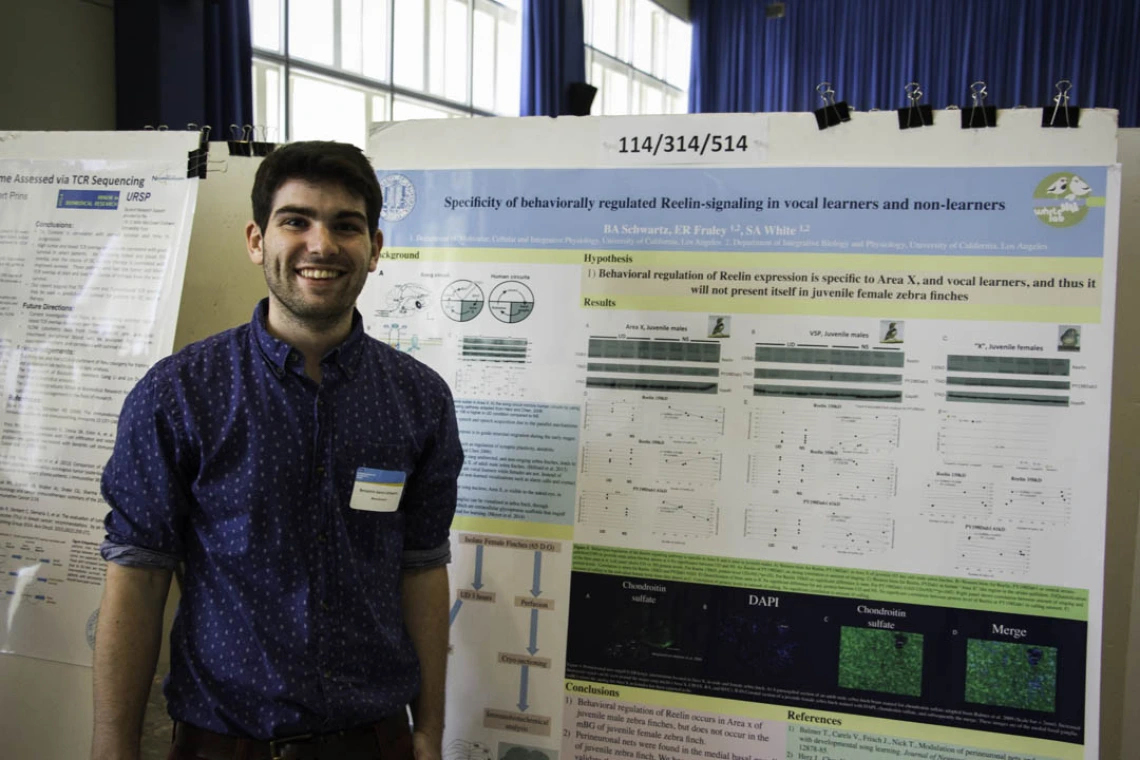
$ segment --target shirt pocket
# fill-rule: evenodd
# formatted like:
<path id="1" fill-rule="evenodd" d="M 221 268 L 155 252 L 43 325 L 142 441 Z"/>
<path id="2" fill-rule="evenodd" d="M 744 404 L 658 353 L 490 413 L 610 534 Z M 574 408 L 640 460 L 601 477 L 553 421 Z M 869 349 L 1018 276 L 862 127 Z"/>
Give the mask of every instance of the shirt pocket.
<path id="1" fill-rule="evenodd" d="M 383 441 L 349 439 L 342 441 L 336 452 L 337 462 L 346 466 L 349 476 L 355 481 L 356 471 L 360 468 L 403 471 L 409 478 L 417 456 L 416 450 L 411 441 L 400 439 L 394 441 L 390 439 Z"/>
<path id="2" fill-rule="evenodd" d="M 372 565 L 380 563 L 394 567 L 398 570 L 402 566 L 405 520 L 404 516 L 400 511 L 386 512 L 375 512 L 350 509 L 346 521 L 354 556 Z"/>
<path id="3" fill-rule="evenodd" d="M 381 567 L 398 572 L 401 565 L 404 540 L 404 516 L 402 506 L 394 509 L 360 509 L 352 507 L 358 479 L 362 471 L 394 473 L 402 473 L 405 485 L 411 476 L 412 451 L 409 446 L 388 443 L 370 444 L 361 445 L 353 454 L 345 453 L 342 460 L 349 469 L 348 475 L 351 485 L 344 501 L 341 513 L 346 525 L 355 556 L 367 565 L 359 569 L 364 575 Z"/>
<path id="4" fill-rule="evenodd" d="M 350 484 L 345 495 L 345 507 L 349 505 L 361 470 L 402 473 L 405 485 L 411 478 L 416 455 L 411 446 L 398 443 L 385 443 L 357 442 L 355 446 L 347 442 L 338 453 L 338 460 L 345 469 L 343 477 Z"/>

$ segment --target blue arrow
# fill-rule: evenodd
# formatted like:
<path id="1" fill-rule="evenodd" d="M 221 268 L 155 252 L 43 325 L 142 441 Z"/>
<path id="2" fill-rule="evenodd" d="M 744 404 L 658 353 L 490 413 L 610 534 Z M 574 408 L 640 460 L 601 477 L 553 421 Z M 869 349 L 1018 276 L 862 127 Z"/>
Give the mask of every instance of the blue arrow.
<path id="1" fill-rule="evenodd" d="M 476 548 L 475 571 L 474 581 L 473 581 L 472 585 L 475 590 L 481 589 L 484 585 L 481 580 L 482 573 L 483 555 L 484 546 L 480 543 Z"/>
<path id="2" fill-rule="evenodd" d="M 529 705 L 527 701 L 529 665 L 521 665 L 519 701 L 518 704 L 519 709 L 524 712 L 528 709 Z"/>
<path id="3" fill-rule="evenodd" d="M 541 594 L 540 582 L 541 572 L 541 551 L 534 551 L 534 558 L 533 585 L 531 590 L 532 596 L 536 597 Z"/>
<path id="4" fill-rule="evenodd" d="M 531 609 L 530 630 L 530 640 L 527 650 L 532 656 L 538 651 L 537 644 L 538 618 L 539 609 Z"/>
<path id="5" fill-rule="evenodd" d="M 450 614 L 449 625 L 453 624 L 461 607 L 463 603 L 461 599 L 457 599 L 451 609 Z"/>

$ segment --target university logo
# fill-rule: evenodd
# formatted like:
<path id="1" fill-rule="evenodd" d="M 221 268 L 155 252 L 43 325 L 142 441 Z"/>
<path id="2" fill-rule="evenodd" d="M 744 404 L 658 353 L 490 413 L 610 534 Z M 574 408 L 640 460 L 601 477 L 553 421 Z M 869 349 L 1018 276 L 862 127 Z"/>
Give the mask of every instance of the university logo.
<path id="1" fill-rule="evenodd" d="M 1037 218 L 1049 226 L 1060 228 L 1073 226 L 1081 222 L 1087 215 L 1090 207 L 1104 205 L 1105 197 L 1093 195 L 1093 189 L 1080 175 L 1069 172 L 1060 172 L 1049 175 L 1039 183 L 1034 193 L 1034 212 Z"/>
<path id="2" fill-rule="evenodd" d="M 410 179 L 403 175 L 398 173 L 385 175 L 379 181 L 383 196 L 383 203 L 380 216 L 384 220 L 390 222 L 397 222 L 408 216 L 415 207 L 416 199 L 416 191 Z"/>

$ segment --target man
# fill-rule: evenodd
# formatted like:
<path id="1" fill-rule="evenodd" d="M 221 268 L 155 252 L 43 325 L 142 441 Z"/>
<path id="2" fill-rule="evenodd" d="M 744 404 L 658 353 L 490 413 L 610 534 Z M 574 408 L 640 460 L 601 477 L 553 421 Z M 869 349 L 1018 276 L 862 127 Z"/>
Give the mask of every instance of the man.
<path id="1" fill-rule="evenodd" d="M 176 728 L 170 758 L 363 758 L 440 760 L 448 625 L 448 536 L 462 456 L 451 395 L 441 378 L 425 366 L 365 335 L 354 302 L 379 259 L 381 192 L 372 168 L 358 148 L 337 143 L 296 143 L 273 152 L 259 167 L 252 193 L 254 220 L 245 229 L 249 257 L 263 269 L 269 292 L 249 323 L 196 343 L 158 363 L 128 396 L 121 413 L 115 449 L 103 475 L 103 493 L 110 507 L 102 553 L 108 564 L 95 653 L 95 758 L 138 758 L 142 716 L 161 641 L 162 613 L 172 573 L 179 566 L 182 597 L 171 633 L 171 671 L 163 687 Z M 407 704 L 411 705 L 415 731 L 408 733 Z"/>

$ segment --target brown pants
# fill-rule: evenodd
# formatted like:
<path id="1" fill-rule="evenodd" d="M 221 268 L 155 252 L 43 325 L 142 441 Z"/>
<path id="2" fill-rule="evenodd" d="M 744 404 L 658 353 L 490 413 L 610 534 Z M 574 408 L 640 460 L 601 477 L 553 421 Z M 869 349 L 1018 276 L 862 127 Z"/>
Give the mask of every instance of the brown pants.
<path id="1" fill-rule="evenodd" d="M 401 714 L 376 723 L 340 732 L 272 743 L 217 734 L 186 724 L 176 724 L 173 743 L 167 760 L 414 760 L 412 737 L 405 716 Z"/>

